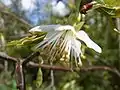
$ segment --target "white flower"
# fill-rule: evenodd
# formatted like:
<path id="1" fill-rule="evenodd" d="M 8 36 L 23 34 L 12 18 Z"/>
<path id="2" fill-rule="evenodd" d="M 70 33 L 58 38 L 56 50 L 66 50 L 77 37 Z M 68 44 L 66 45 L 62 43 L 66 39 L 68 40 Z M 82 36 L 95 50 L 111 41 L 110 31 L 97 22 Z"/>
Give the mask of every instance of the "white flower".
<path id="1" fill-rule="evenodd" d="M 80 58 L 81 52 L 82 54 L 81 47 L 81 42 L 79 41 L 83 41 L 87 46 L 87 47 L 91 48 L 97 52 L 101 53 L 102 51 L 100 47 L 90 39 L 88 35 L 83 30 L 77 31 L 79 30 L 75 30 L 75 28 L 73 26 L 69 25 L 42 25 L 31 29 L 29 32 L 47 32 L 46 39 L 41 42 L 35 47 L 36 49 L 42 47 L 40 48 L 44 48 L 50 45 L 52 46 L 51 50 L 49 51 L 52 52 L 54 48 L 58 46 L 59 43 L 60 53 L 58 54 L 60 54 L 64 51 L 66 51 L 70 59 L 72 56 L 76 61 L 77 59 L 80 65 L 82 65 L 82 63 Z"/>

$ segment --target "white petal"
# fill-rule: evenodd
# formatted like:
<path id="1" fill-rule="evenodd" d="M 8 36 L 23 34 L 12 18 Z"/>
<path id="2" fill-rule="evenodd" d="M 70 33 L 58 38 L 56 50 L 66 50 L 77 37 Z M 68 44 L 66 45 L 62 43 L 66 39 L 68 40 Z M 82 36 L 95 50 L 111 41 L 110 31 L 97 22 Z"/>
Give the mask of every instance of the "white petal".
<path id="1" fill-rule="evenodd" d="M 41 26 L 37 26 L 29 30 L 29 32 L 48 32 L 57 31 L 70 30 L 74 31 L 75 30 L 73 26 L 69 25 L 39 25 Z"/>
<path id="2" fill-rule="evenodd" d="M 69 25 L 64 25 L 62 26 L 58 27 L 54 30 L 58 31 L 69 30 L 75 30 L 73 26 Z"/>
<path id="3" fill-rule="evenodd" d="M 35 48 L 39 48 L 40 47 L 45 48 L 45 47 L 53 42 L 55 42 L 54 45 L 56 45 L 56 44 L 60 38 L 62 34 L 63 33 L 54 33 L 54 34 L 44 40 L 36 45 Z"/>
<path id="4" fill-rule="evenodd" d="M 76 59 L 78 63 L 81 67 L 82 66 L 82 62 L 80 58 L 81 50 L 81 42 L 77 41 L 79 40 L 75 40 L 73 41 L 72 42 L 72 49 L 74 50 L 73 54 L 75 58 L 75 61 Z"/>
<path id="5" fill-rule="evenodd" d="M 69 57 L 71 57 L 71 58 L 74 57 L 75 61 L 77 63 L 79 62 L 80 65 L 82 65 L 81 59 L 80 59 L 80 54 L 81 54 L 81 42 L 79 42 L 78 40 L 76 40 L 76 37 L 75 38 L 73 33 L 69 32 L 69 34 L 68 33 L 65 39 L 67 39 L 67 43 L 66 43 L 66 46 L 65 46 L 66 48 L 65 48 L 65 51 L 67 51 L 68 52 Z M 70 54 L 72 54 L 70 55 Z M 72 55 L 72 56 L 71 56 Z"/>
<path id="6" fill-rule="evenodd" d="M 81 53 L 81 48 L 80 50 L 81 46 L 81 42 L 77 41 L 79 40 L 75 40 L 73 41 L 72 42 L 72 46 L 77 54 L 78 55 L 82 54 Z"/>
<path id="7" fill-rule="evenodd" d="M 59 38 L 63 35 L 61 34 L 66 34 L 66 32 L 63 32 L 69 30 L 75 31 L 74 27 L 69 25 L 63 25 L 65 26 L 59 25 L 41 25 L 39 26 L 38 26 L 34 28 L 31 29 L 30 32 L 43 32 L 41 31 L 46 32 L 47 32 L 46 38 L 43 42 L 39 43 L 36 47 L 37 48 L 43 46 L 41 47 L 45 47 L 51 43 L 53 42 L 57 43 L 55 42 L 59 42 Z M 68 39 L 68 35 L 69 35 L 68 33 L 66 41 Z M 66 38 L 66 35 L 65 36 Z"/>
<path id="8" fill-rule="evenodd" d="M 81 32 L 80 30 L 77 34 L 77 38 L 83 41 L 88 47 L 93 49 L 97 52 L 101 53 L 102 51 L 100 47 L 94 42 L 91 40 L 87 34 L 86 32 L 85 34 L 85 32 L 81 30 Z"/>
<path id="9" fill-rule="evenodd" d="M 47 32 L 46 38 L 48 38 L 55 34 L 61 32 L 58 30 L 59 31 L 55 30 L 63 25 L 39 25 L 41 26 L 37 26 L 29 30 L 29 32 L 33 33 L 36 32 Z"/>
<path id="10" fill-rule="evenodd" d="M 29 30 L 29 32 L 47 32 L 56 31 L 54 30 L 62 25 L 39 25 L 41 26 L 37 26 Z"/>

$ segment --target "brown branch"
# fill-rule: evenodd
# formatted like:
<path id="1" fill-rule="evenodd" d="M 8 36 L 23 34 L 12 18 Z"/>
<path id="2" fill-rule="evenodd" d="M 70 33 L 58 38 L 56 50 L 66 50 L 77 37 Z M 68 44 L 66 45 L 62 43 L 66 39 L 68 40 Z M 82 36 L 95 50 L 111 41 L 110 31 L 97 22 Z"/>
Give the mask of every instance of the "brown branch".
<path id="1" fill-rule="evenodd" d="M 81 69 L 76 68 L 72 68 L 74 69 L 59 66 L 53 66 L 49 65 L 39 64 L 32 62 L 31 61 L 34 57 L 39 55 L 39 52 L 35 52 L 33 53 L 23 60 L 22 64 L 21 62 L 22 67 L 25 65 L 29 67 L 33 67 L 32 68 L 36 67 L 36 68 L 40 67 L 46 69 L 50 69 L 55 70 L 59 71 L 57 70 L 64 71 L 78 71 L 76 72 L 80 71 L 80 72 L 95 71 L 104 70 L 109 71 L 115 74 L 120 77 L 120 72 L 115 68 L 107 66 L 96 66 L 84 67 L 79 68 Z M 7 60 L 8 61 L 12 61 L 16 63 L 17 63 L 18 59 L 17 61 L 17 58 L 11 57 L 6 54 L 2 52 L 0 52 L 0 59 Z"/>
<path id="2" fill-rule="evenodd" d="M 15 71 L 15 75 L 17 86 L 18 89 L 21 90 L 26 90 L 25 87 L 25 78 L 23 70 L 22 62 L 20 61 L 19 60 L 16 64 Z"/>
<path id="3" fill-rule="evenodd" d="M 71 68 L 67 68 L 59 66 L 53 66 L 49 65 L 39 64 L 31 62 L 30 61 L 27 65 L 30 67 L 38 67 L 36 68 L 40 67 L 46 69 L 58 70 L 63 71 L 72 71 L 73 70 L 74 71 L 78 71 L 85 72 L 90 71 L 103 70 L 109 71 L 116 74 L 116 75 L 120 77 L 120 72 L 115 68 L 110 67 L 106 66 L 97 66 L 83 67 L 79 68 L 81 69 L 75 68 L 74 68 L 71 70 Z"/>
<path id="4" fill-rule="evenodd" d="M 68 68 L 57 66 L 46 65 L 42 64 L 40 65 L 36 63 L 30 62 L 34 57 L 39 55 L 39 52 L 35 52 L 33 53 L 26 58 L 24 60 L 22 64 L 23 66 L 27 64 L 27 66 L 34 67 L 41 67 L 47 69 L 57 70 L 66 71 L 70 71 L 74 70 L 75 71 L 79 71 L 77 70 L 79 69 L 75 68 L 71 70 L 71 68 Z M 89 71 L 102 70 L 106 70 L 114 73 L 120 77 L 120 72 L 115 68 L 114 68 L 107 66 L 92 66 L 88 67 L 80 68 L 80 71 L 85 71 L 83 72 Z M 0 52 L 0 59 L 14 62 L 16 63 L 17 62 L 17 58 L 11 57 L 4 53 L 5 52 Z"/>
<path id="5" fill-rule="evenodd" d="M 0 59 L 9 61 L 16 62 L 17 62 L 17 59 L 13 57 L 9 56 L 5 53 L 4 52 L 0 52 Z"/>
<path id="6" fill-rule="evenodd" d="M 15 68 L 16 82 L 17 82 L 17 86 L 19 90 L 25 90 L 25 83 L 24 83 L 25 82 L 24 75 L 23 75 L 23 66 L 22 66 L 22 62 L 18 62 L 23 60 L 19 60 L 19 59 L 13 57 L 8 56 L 6 53 L 3 52 L 0 52 L 0 61 L 2 59 L 3 60 L 11 61 L 17 64 L 15 66 L 17 67 Z M 19 60 L 19 61 L 18 61 Z"/>
<path id="7" fill-rule="evenodd" d="M 29 55 L 29 56 L 25 58 L 22 64 L 24 66 L 35 57 L 39 55 L 41 53 L 37 52 L 33 52 L 33 53 Z"/>

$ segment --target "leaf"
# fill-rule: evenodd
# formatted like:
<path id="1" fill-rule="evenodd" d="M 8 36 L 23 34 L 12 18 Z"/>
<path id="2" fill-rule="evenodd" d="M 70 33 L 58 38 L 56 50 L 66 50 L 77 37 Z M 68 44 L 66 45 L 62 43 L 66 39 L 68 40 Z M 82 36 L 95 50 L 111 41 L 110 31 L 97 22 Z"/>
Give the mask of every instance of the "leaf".
<path id="1" fill-rule="evenodd" d="M 105 0 L 95 0 L 96 2 L 101 4 L 105 4 L 104 1 Z"/>
<path id="2" fill-rule="evenodd" d="M 81 1 L 82 0 L 75 0 L 75 5 L 78 10 L 79 13 L 79 8 Z"/>
<path id="3" fill-rule="evenodd" d="M 34 34 L 23 38 L 19 40 L 14 40 L 8 43 L 7 46 L 22 46 L 26 45 L 35 44 L 40 42 L 44 39 L 45 35 L 39 35 L 41 36 Z"/>
<path id="4" fill-rule="evenodd" d="M 103 0 L 106 5 L 114 7 L 120 6 L 120 0 Z"/>
<path id="5" fill-rule="evenodd" d="M 79 31 L 82 27 L 84 24 L 83 20 L 82 22 L 78 22 L 80 23 L 74 25 L 76 31 L 77 29 Z"/>
<path id="6" fill-rule="evenodd" d="M 35 84 L 38 89 L 41 85 L 43 81 L 43 76 L 41 68 L 40 67 L 37 73 L 37 77 L 35 83 Z"/>
<path id="7" fill-rule="evenodd" d="M 119 6 L 115 5 L 111 6 L 105 4 L 101 4 L 97 3 L 99 4 L 94 5 L 93 9 L 95 9 L 101 13 L 106 14 L 104 15 L 108 15 L 114 18 L 120 17 L 120 4 Z"/>
<path id="8" fill-rule="evenodd" d="M 0 43 L 2 47 L 2 49 L 5 45 L 5 38 L 3 34 L 1 32 L 0 34 Z"/>
<path id="9" fill-rule="evenodd" d="M 120 0 L 95 0 L 97 3 L 104 4 L 107 6 L 111 7 L 115 7 L 120 6 Z"/>

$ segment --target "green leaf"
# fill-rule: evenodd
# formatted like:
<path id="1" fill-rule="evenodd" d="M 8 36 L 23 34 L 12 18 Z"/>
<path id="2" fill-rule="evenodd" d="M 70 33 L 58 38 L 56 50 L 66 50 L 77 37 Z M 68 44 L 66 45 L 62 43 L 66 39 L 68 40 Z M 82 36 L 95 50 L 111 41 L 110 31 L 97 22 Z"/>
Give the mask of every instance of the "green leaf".
<path id="1" fill-rule="evenodd" d="M 42 35 L 32 34 L 32 35 L 25 37 L 19 40 L 14 40 L 8 43 L 7 46 L 20 46 L 25 45 L 36 44 L 40 42 L 44 39 L 45 35 L 46 34 Z"/>
<path id="2" fill-rule="evenodd" d="M 1 32 L 0 35 L 0 41 L 1 43 L 0 44 L 3 46 L 5 46 L 5 38 L 3 34 Z"/>
<path id="3" fill-rule="evenodd" d="M 111 7 L 115 7 L 120 6 L 120 0 L 94 0 L 98 3 L 101 4 L 105 4 L 107 6 Z"/>
<path id="4" fill-rule="evenodd" d="M 105 4 L 109 6 L 114 7 L 120 6 L 120 0 L 103 0 Z"/>
<path id="5" fill-rule="evenodd" d="M 26 86 L 26 90 L 32 90 L 32 86 L 28 84 Z"/>
<path id="6" fill-rule="evenodd" d="M 116 18 L 120 17 L 120 6 L 111 6 L 104 4 L 106 5 L 102 4 L 98 4 L 94 5 L 93 9 L 95 9 L 101 13 L 106 14 L 104 15 L 108 15 L 114 18 Z"/>
<path id="7" fill-rule="evenodd" d="M 75 5 L 79 13 L 79 8 L 81 1 L 82 0 L 75 0 Z"/>
<path id="8" fill-rule="evenodd" d="M 43 80 L 43 76 L 41 68 L 40 67 L 37 73 L 37 77 L 35 83 L 35 84 L 38 89 L 41 85 Z"/>
<path id="9" fill-rule="evenodd" d="M 76 31 L 77 29 L 79 31 L 82 27 L 84 24 L 83 20 L 82 22 L 78 22 L 80 23 L 74 25 Z"/>
<path id="10" fill-rule="evenodd" d="M 104 1 L 105 0 L 95 0 L 96 2 L 101 4 L 105 4 Z"/>

